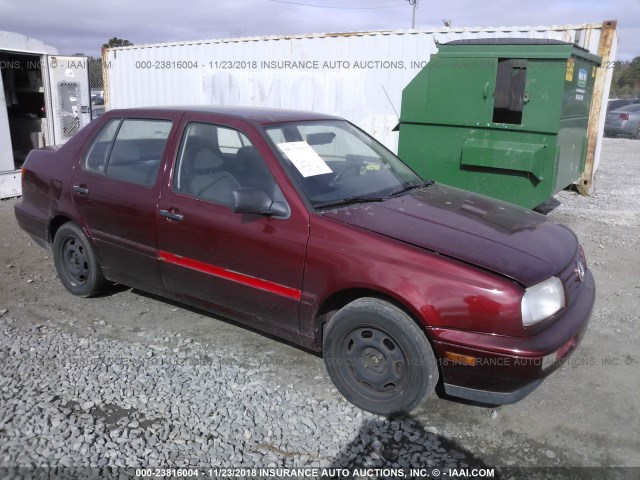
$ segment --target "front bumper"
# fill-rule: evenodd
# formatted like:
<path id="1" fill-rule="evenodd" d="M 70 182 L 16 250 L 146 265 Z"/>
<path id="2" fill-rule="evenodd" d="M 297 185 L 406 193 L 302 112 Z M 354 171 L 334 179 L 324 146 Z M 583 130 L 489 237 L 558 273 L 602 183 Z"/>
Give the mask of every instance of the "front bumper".
<path id="1" fill-rule="evenodd" d="M 591 272 L 587 271 L 579 296 L 553 325 L 536 335 L 529 337 L 511 337 L 446 329 L 430 329 L 440 366 L 445 392 L 450 395 L 484 403 L 497 405 L 513 403 L 523 398 L 536 388 L 544 378 L 560 367 L 581 341 L 586 331 L 595 299 L 595 282 Z M 474 358 L 474 361 L 455 361 L 459 358 L 464 359 Z"/>

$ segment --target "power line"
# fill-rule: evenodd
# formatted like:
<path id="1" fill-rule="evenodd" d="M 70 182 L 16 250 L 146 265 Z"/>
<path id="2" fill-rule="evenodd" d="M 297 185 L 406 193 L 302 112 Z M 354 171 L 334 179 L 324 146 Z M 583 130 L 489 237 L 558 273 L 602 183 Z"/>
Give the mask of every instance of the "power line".
<path id="1" fill-rule="evenodd" d="M 284 0 L 268 0 L 273 2 L 280 3 L 290 4 L 303 6 L 320 8 L 337 9 L 347 10 L 362 9 L 377 9 L 394 8 L 398 7 L 405 6 L 405 4 L 399 4 L 383 6 L 373 7 L 345 7 L 333 6 L 319 5 L 303 3 L 295 2 Z"/>

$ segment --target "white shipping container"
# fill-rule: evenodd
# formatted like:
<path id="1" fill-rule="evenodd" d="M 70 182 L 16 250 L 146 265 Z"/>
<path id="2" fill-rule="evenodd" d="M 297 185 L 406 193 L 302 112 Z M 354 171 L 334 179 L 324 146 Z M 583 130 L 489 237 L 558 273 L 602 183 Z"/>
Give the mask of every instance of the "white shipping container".
<path id="1" fill-rule="evenodd" d="M 145 45 L 107 49 L 103 55 L 105 66 L 105 96 L 107 109 L 147 106 L 180 105 L 248 105 L 309 110 L 338 115 L 353 122 L 375 137 L 393 151 L 397 151 L 398 133 L 391 130 L 397 124 L 403 89 L 426 64 L 437 49 L 437 44 L 460 39 L 485 38 L 528 38 L 555 39 L 577 44 L 597 55 L 604 24 L 581 24 L 564 26 L 514 27 L 379 31 L 242 38 Z M 594 164 L 596 168 L 604 119 L 602 114 Z M 602 104 L 605 111 L 611 72 L 609 68 Z M 616 52 L 611 52 L 609 60 L 613 60 Z"/>

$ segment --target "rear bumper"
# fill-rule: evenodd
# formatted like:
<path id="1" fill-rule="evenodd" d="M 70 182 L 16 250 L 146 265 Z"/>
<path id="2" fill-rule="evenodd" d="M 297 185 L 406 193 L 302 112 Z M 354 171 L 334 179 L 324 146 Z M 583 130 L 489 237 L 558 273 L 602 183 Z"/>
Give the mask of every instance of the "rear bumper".
<path id="1" fill-rule="evenodd" d="M 605 124 L 604 129 L 604 134 L 607 136 L 632 136 L 636 133 L 633 127 L 630 123 L 628 124 L 620 123 L 622 124 Z"/>
<path id="2" fill-rule="evenodd" d="M 48 221 L 42 218 L 37 215 L 27 211 L 24 207 L 23 202 L 22 202 L 14 206 L 14 212 L 18 223 L 21 229 L 28 233 L 37 244 L 43 247 L 47 248 L 51 245 L 49 243 L 48 226 Z"/>
<path id="3" fill-rule="evenodd" d="M 591 272 L 587 271 L 580 295 L 556 322 L 549 328 L 532 337 L 511 337 L 443 329 L 432 329 L 431 333 L 440 366 L 446 394 L 484 403 L 499 405 L 513 403 L 523 398 L 536 388 L 543 379 L 561 366 L 581 341 L 586 331 L 595 299 L 595 283 Z M 452 356 L 457 359 L 475 359 L 471 361 L 450 360 Z"/>

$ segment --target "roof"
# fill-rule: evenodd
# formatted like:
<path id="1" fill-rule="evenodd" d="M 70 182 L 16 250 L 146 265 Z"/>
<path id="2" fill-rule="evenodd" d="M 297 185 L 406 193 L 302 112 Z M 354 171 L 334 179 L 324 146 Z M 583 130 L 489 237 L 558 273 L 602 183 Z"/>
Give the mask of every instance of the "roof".
<path id="1" fill-rule="evenodd" d="M 122 47 L 111 47 L 107 51 L 133 50 L 138 49 L 210 44 L 292 40 L 297 39 L 303 40 L 327 38 L 358 37 L 399 35 L 414 35 L 451 34 L 479 33 L 484 32 L 491 33 L 495 32 L 554 31 L 580 30 L 584 29 L 601 28 L 603 23 L 583 23 L 579 24 L 543 26 L 509 26 L 487 27 L 453 27 L 418 29 L 404 29 L 363 31 L 295 34 L 272 36 L 261 36 L 230 38 L 207 39 L 199 40 L 144 44 Z"/>
<path id="2" fill-rule="evenodd" d="M 124 109 L 116 109 L 109 112 L 114 115 L 130 113 L 133 114 L 157 112 L 156 113 L 169 111 L 196 112 L 207 113 L 234 118 L 247 120 L 262 125 L 292 121 L 321 120 L 333 120 L 341 118 L 335 116 L 314 112 L 295 110 L 271 108 L 243 106 L 220 106 L 192 105 L 190 106 L 169 106 L 147 107 Z"/>
<path id="3" fill-rule="evenodd" d="M 39 40 L 17 33 L 4 31 L 0 31 L 0 50 L 24 53 L 57 55 L 58 53 L 57 48 L 47 45 Z"/>

